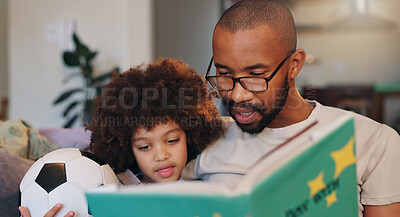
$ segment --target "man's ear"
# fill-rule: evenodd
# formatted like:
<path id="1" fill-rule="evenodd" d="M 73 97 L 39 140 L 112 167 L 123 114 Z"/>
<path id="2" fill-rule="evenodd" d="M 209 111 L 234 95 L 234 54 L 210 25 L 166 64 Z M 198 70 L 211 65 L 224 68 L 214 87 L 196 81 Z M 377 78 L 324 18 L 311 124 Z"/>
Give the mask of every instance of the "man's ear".
<path id="1" fill-rule="evenodd" d="M 295 79 L 300 72 L 303 66 L 304 62 L 306 58 L 306 54 L 304 50 L 302 49 L 297 49 L 292 55 L 292 59 L 289 70 L 288 74 L 288 78 L 291 79 Z"/>

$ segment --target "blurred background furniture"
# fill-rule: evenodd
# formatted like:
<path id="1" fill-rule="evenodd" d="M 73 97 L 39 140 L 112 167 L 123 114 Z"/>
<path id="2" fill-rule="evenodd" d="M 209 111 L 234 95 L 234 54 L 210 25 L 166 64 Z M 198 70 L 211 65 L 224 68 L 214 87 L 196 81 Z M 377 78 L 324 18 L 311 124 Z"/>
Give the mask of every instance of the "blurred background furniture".
<path id="1" fill-rule="evenodd" d="M 400 83 L 378 83 L 374 85 L 374 91 L 375 95 L 374 98 L 376 107 L 375 108 L 376 110 L 374 119 L 378 121 L 379 122 L 383 122 L 385 119 L 384 115 L 385 113 L 385 99 L 389 97 L 399 97 L 400 99 Z"/>
<path id="2" fill-rule="evenodd" d="M 400 133 L 400 111 L 396 111 L 396 108 L 399 108 L 398 102 L 400 99 L 400 83 L 377 83 L 370 85 L 330 85 L 325 87 L 303 86 L 301 92 L 304 98 L 311 100 L 316 100 L 324 105 L 340 108 L 358 113 L 371 118 L 378 122 L 386 124 L 394 128 L 398 132 Z M 393 110 L 391 114 L 389 110 Z M 389 103 L 391 99 L 392 104 Z M 394 101 L 397 104 L 393 104 Z"/>
<path id="3" fill-rule="evenodd" d="M 3 98 L 2 100 L 1 98 L 0 111 L 0 120 L 7 120 L 8 116 L 8 100 L 7 98 Z"/>
<path id="4" fill-rule="evenodd" d="M 318 87 L 306 86 L 302 88 L 302 94 L 304 98 L 311 100 L 316 100 L 322 104 L 328 106 L 330 106 L 352 111 L 374 119 L 376 115 L 374 97 L 374 90 L 373 86 L 367 85 L 333 85 L 325 87 Z"/>

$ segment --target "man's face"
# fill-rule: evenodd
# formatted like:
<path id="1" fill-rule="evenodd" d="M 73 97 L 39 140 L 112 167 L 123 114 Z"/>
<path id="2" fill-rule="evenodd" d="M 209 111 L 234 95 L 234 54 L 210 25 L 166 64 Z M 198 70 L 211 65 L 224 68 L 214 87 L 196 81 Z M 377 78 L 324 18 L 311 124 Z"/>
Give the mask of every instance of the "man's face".
<path id="1" fill-rule="evenodd" d="M 269 27 L 265 25 L 254 28 L 233 33 L 221 28 L 216 28 L 213 38 L 213 49 L 214 63 L 218 75 L 222 75 L 236 77 L 252 76 L 257 77 L 269 77 L 274 70 L 287 55 Z M 238 82 L 232 91 L 220 91 L 223 102 L 238 125 L 244 132 L 253 133 L 260 133 L 266 126 L 273 127 L 279 125 L 279 114 L 285 104 L 289 89 L 289 86 L 287 77 L 288 63 L 285 63 L 272 80 L 268 82 L 268 90 L 263 92 L 252 92 L 245 90 Z"/>

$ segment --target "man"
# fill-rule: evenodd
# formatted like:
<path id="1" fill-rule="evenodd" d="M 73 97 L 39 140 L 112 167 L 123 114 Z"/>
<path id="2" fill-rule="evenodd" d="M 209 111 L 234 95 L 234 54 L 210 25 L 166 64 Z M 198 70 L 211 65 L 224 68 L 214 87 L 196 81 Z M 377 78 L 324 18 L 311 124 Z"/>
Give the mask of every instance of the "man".
<path id="1" fill-rule="evenodd" d="M 225 106 L 236 123 L 231 125 L 224 139 L 220 140 L 213 146 L 202 153 L 197 159 L 189 164 L 185 172 L 186 176 L 217 182 L 233 187 L 241 177 L 247 173 L 247 169 L 262 156 L 312 122 L 316 120 L 320 126 L 331 122 L 348 111 L 323 106 L 317 102 L 304 100 L 297 90 L 295 79 L 301 70 L 306 56 L 304 49 L 296 49 L 297 40 L 294 22 L 290 11 L 278 1 L 258 0 L 244 0 L 233 6 L 224 13 L 216 25 L 213 36 L 213 62 L 209 65 L 216 68 L 215 75 L 224 77 L 213 77 L 208 70 L 207 78 L 211 85 L 218 90 Z M 359 216 L 371 217 L 376 216 L 400 216 L 400 137 L 395 131 L 387 126 L 357 114 L 353 114 L 355 121 L 355 128 L 357 159 L 357 174 L 358 190 L 360 194 L 359 207 Z"/>

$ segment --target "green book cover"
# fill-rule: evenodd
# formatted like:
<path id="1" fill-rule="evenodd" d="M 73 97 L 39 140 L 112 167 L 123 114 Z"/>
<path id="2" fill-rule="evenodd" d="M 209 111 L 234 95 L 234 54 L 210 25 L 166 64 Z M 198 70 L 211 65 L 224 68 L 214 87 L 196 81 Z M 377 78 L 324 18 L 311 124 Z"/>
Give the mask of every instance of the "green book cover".
<path id="1" fill-rule="evenodd" d="M 143 187 L 125 186 L 118 188 L 86 192 L 90 213 L 95 217 L 125 216 L 156 217 L 260 217 L 358 217 L 354 126 L 353 119 L 349 116 L 344 116 L 323 129 L 318 129 L 309 134 L 303 133 L 280 147 L 272 153 L 260 160 L 238 184 L 236 189 L 232 190 L 216 184 L 198 181 L 147 185 Z"/>

